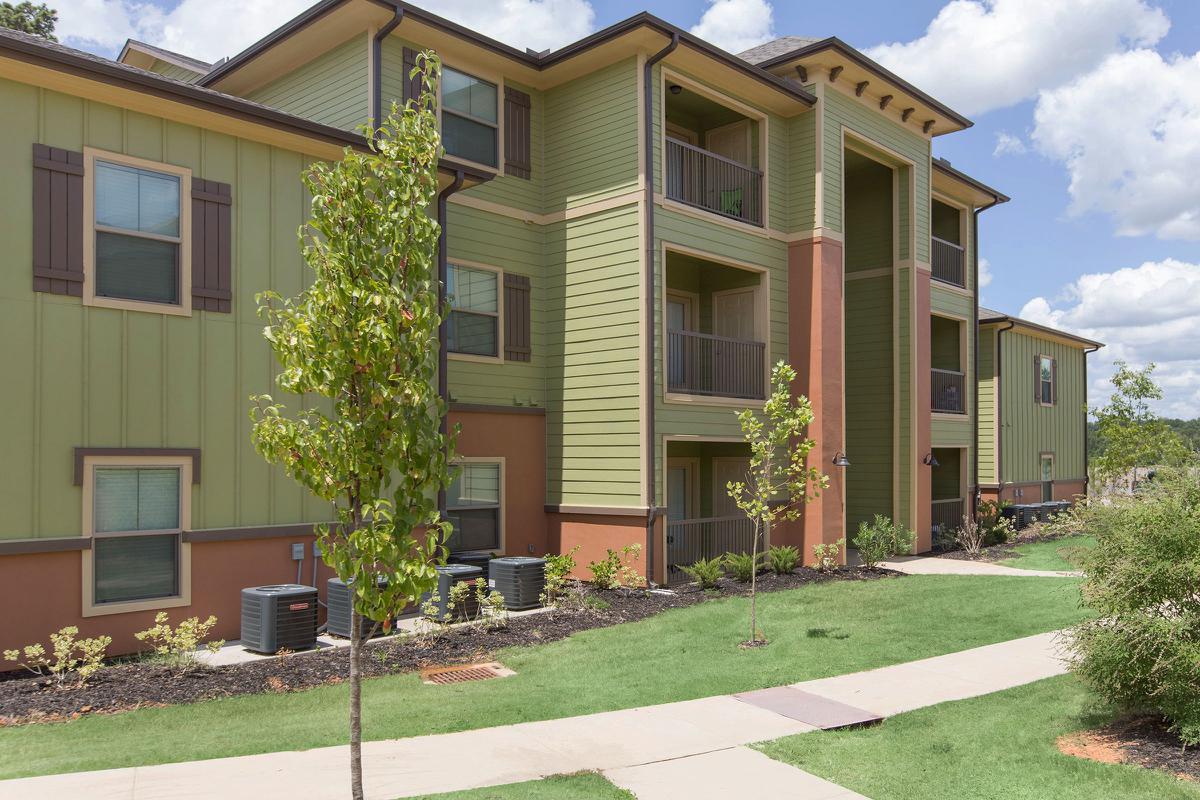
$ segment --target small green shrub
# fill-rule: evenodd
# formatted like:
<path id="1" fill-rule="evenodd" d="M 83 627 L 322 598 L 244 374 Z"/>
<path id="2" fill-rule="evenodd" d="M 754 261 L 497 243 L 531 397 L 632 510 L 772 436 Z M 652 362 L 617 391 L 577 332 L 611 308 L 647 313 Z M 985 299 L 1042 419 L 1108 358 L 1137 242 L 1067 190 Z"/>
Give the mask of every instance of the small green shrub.
<path id="1" fill-rule="evenodd" d="M 761 554 L 757 561 L 751 553 L 726 553 L 723 560 L 727 570 L 736 581 L 744 583 L 750 582 L 755 574 L 762 569 Z"/>
<path id="2" fill-rule="evenodd" d="M 624 546 L 620 552 L 608 548 L 604 559 L 598 562 L 594 561 L 589 563 L 593 585 L 601 589 L 630 588 L 642 585 L 644 581 L 635 566 L 643 546 L 635 543 Z"/>
<path id="3" fill-rule="evenodd" d="M 540 601 L 543 606 L 553 606 L 558 604 L 562 598 L 566 589 L 570 575 L 576 567 L 576 562 L 574 556 L 580 548 L 576 546 L 566 553 L 558 554 L 549 554 L 545 556 L 545 582 L 543 591 L 540 597 Z"/>
<path id="4" fill-rule="evenodd" d="M 155 617 L 155 625 L 148 629 L 134 634 L 139 641 L 147 642 L 152 646 L 154 659 L 170 667 L 178 669 L 188 669 L 198 665 L 195 655 L 197 649 L 217 622 L 217 618 L 211 615 L 202 623 L 198 617 L 191 617 L 182 621 L 173 629 L 169 623 L 169 618 L 167 612 L 158 612 Z M 204 646 L 212 653 L 218 652 L 224 644 L 224 640 L 212 640 Z"/>
<path id="5" fill-rule="evenodd" d="M 716 587 L 723 572 L 723 561 L 721 557 L 707 559 L 699 559 L 691 565 L 682 567 L 683 571 L 697 583 L 701 589 L 710 589 Z"/>
<path id="6" fill-rule="evenodd" d="M 777 546 L 768 548 L 767 560 L 771 571 L 778 575 L 789 574 L 794 571 L 800 560 L 800 552 L 795 546 Z"/>
<path id="7" fill-rule="evenodd" d="M 1200 465 L 1183 468 L 1160 468 L 1155 482 L 1142 493 L 1077 507 L 1077 518 L 1096 539 L 1097 545 L 1083 556 L 1083 601 L 1096 615 L 1075 627 L 1071 641 L 1073 671 L 1101 697 L 1128 710 L 1157 712 L 1170 720 L 1185 744 L 1200 745 Z"/>
<path id="8" fill-rule="evenodd" d="M 983 532 L 983 546 L 990 546 L 1004 544 L 1013 540 L 1016 534 L 1015 528 L 1011 519 L 1003 515 L 1003 510 L 1011 506 L 1010 502 L 1006 501 L 1000 502 L 990 500 L 981 502 L 977 508 L 977 518 L 979 526 Z"/>
<path id="9" fill-rule="evenodd" d="M 50 635 L 53 654 L 48 656 L 44 646 L 39 643 L 28 645 L 21 649 L 5 650 L 3 656 L 5 660 L 15 662 L 34 674 L 51 678 L 57 687 L 67 686 L 67 676 L 73 672 L 78 678 L 78 685 L 83 685 L 89 678 L 103 667 L 103 658 L 112 640 L 108 635 L 77 640 L 78 627 L 68 626 Z"/>
<path id="10" fill-rule="evenodd" d="M 840 554 L 845 545 L 845 539 L 842 538 L 833 543 L 822 543 L 814 545 L 813 549 L 816 563 L 816 567 L 819 571 L 827 572 L 835 570 L 841 563 Z"/>
<path id="11" fill-rule="evenodd" d="M 893 523 L 891 519 L 877 513 L 871 523 L 861 522 L 858 531 L 854 536 L 852 542 L 866 568 L 873 569 L 882 561 L 890 556 L 911 553 L 915 540 L 915 533 L 899 523 Z"/>

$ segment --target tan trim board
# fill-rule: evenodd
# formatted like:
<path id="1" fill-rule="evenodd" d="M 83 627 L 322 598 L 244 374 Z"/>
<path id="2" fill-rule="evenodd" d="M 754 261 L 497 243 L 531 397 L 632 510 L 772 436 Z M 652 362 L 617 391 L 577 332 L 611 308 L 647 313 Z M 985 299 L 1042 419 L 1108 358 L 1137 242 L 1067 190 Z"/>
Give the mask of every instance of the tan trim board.
<path id="1" fill-rule="evenodd" d="M 548 504 L 544 506 L 545 513 L 577 515 L 616 516 L 645 517 L 649 511 L 647 507 L 619 507 L 576 505 L 556 505 Z"/>
<path id="2" fill-rule="evenodd" d="M 156 457 L 189 458 L 191 462 L 191 484 L 199 484 L 201 480 L 201 450 L 197 448 L 142 448 L 76 447 L 73 452 L 73 485 L 82 486 L 84 481 L 85 459 L 92 457 L 119 457 L 134 458 Z"/>

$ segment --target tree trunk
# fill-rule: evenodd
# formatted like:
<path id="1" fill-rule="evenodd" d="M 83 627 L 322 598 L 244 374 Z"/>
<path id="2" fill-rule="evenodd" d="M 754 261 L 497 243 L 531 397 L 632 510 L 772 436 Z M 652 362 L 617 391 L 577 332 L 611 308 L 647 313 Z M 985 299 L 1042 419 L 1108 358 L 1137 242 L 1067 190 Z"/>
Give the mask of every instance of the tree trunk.
<path id="1" fill-rule="evenodd" d="M 350 752 L 351 788 L 353 800 L 363 800 L 363 786 L 361 744 L 362 733 L 361 728 L 361 673 L 360 664 L 362 640 L 360 616 L 352 601 L 351 617 L 349 680 L 350 702 Z"/>
<path id="2" fill-rule="evenodd" d="M 755 519 L 754 530 L 754 537 L 752 543 L 752 567 L 750 600 L 751 604 L 751 633 L 749 641 L 753 643 L 757 641 L 756 606 L 757 547 L 758 543 L 760 528 L 760 521 Z"/>

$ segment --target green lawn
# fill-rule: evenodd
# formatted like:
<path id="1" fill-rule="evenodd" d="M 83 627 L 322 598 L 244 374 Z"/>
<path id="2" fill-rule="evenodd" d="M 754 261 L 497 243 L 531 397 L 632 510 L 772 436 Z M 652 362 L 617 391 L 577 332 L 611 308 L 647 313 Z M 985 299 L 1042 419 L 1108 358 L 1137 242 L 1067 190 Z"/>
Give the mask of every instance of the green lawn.
<path id="1" fill-rule="evenodd" d="M 364 683 L 364 736 L 368 739 L 393 738 L 584 714 L 762 688 L 898 663 L 1061 628 L 1082 619 L 1076 579 L 1030 580 L 1018 577 L 914 576 L 865 582 L 835 582 L 760 596 L 759 625 L 772 642 L 767 647 L 741 651 L 736 645 L 747 636 L 748 600 L 733 597 L 669 612 L 639 622 L 585 632 L 545 645 L 501 651 L 497 657 L 519 674 L 514 677 L 454 686 L 426 686 L 413 674 L 377 678 Z M 332 685 L 298 693 L 249 696 L 0 730 L 0 778 L 139 765 L 308 748 L 343 743 L 347 737 L 346 685 Z"/>
<path id="2" fill-rule="evenodd" d="M 1058 736 L 1101 724 L 1107 717 L 1073 676 L 1063 676 L 968 700 L 946 703 L 892 717 L 877 727 L 848 731 L 802 734 L 758 745 L 767 754 L 867 796 L 892 800 L 1044 800 L 1092 800 L 1096 798 L 1163 800 L 1198 800 L 1200 788 L 1164 773 L 1131 766 L 1102 764 L 1061 754 L 1054 745 Z"/>
<path id="3" fill-rule="evenodd" d="M 634 800 L 633 795 L 617 787 L 596 773 L 580 773 L 571 775 L 552 776 L 544 779 L 464 791 L 421 796 L 412 800 Z"/>
<path id="4" fill-rule="evenodd" d="M 1024 543 L 1015 547 L 1016 556 L 999 562 L 1007 566 L 1035 570 L 1066 571 L 1079 569 L 1078 552 L 1096 546 L 1096 538 L 1089 536 L 1074 536 L 1055 540 Z"/>

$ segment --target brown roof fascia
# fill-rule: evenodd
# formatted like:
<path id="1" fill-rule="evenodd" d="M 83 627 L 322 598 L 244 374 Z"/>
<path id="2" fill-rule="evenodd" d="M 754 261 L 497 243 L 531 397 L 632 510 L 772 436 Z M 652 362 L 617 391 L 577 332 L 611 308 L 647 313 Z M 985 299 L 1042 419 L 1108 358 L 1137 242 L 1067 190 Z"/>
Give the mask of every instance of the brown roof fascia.
<path id="1" fill-rule="evenodd" d="M 774 66 L 792 61 L 828 49 L 833 49 L 849 60 L 861 67 L 896 85 L 943 115 L 965 128 L 973 127 L 974 122 L 943 104 L 836 37 L 829 37 L 822 40 L 762 62 L 757 66 L 765 71 Z"/>
<path id="2" fill-rule="evenodd" d="M 1104 343 L 1093 340 L 1064 331 L 1035 323 L 1006 314 L 1001 316 L 985 317 L 979 317 L 979 324 L 997 324 L 1005 322 L 1012 322 L 1017 328 L 1026 328 L 1036 332 L 1074 341 L 1086 346 L 1098 348 L 1105 347 Z"/>

